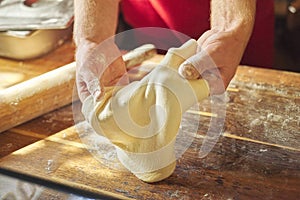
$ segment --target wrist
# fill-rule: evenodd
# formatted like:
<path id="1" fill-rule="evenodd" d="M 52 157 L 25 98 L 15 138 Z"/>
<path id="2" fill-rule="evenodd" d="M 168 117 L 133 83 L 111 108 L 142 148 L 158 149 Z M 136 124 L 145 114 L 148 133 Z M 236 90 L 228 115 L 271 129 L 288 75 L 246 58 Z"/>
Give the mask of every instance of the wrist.
<path id="1" fill-rule="evenodd" d="M 94 49 L 96 48 L 98 44 L 92 41 L 85 39 L 78 39 L 76 42 L 76 50 L 75 57 L 76 61 L 80 61 L 79 62 L 89 55 L 93 50 Z"/>
<path id="2" fill-rule="evenodd" d="M 233 40 L 234 41 L 242 46 L 246 47 L 246 44 L 247 46 L 249 40 L 252 33 L 252 29 L 253 29 L 252 25 L 248 24 L 241 23 L 239 24 L 235 24 L 230 27 L 231 28 L 224 29 L 217 26 L 216 27 L 212 27 L 211 30 L 214 34 L 220 34 L 224 33 L 232 38 Z"/>
<path id="3" fill-rule="evenodd" d="M 80 67 L 80 62 L 85 60 L 89 58 L 101 57 L 105 59 L 111 57 L 115 57 L 120 54 L 120 52 L 118 48 L 114 42 L 113 38 L 109 38 L 109 39 L 103 41 L 99 43 L 86 39 L 82 39 L 78 41 L 81 41 L 77 43 L 75 58 L 79 65 Z"/>

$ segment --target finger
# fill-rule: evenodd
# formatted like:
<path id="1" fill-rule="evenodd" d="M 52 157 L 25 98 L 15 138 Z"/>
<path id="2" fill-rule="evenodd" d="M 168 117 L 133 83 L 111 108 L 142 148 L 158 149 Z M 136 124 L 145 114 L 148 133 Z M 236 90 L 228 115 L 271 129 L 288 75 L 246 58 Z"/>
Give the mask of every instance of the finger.
<path id="1" fill-rule="evenodd" d="M 89 81 L 86 85 L 87 85 L 87 90 L 89 91 L 90 95 L 92 95 L 95 101 L 100 101 L 104 95 L 105 91 L 104 93 L 104 88 L 101 83 L 97 77 L 93 78 L 95 79 Z"/>
<path id="2" fill-rule="evenodd" d="M 81 102 L 84 102 L 86 98 L 90 96 L 90 95 L 89 91 L 85 90 L 81 90 L 79 97 Z"/>
<path id="3" fill-rule="evenodd" d="M 78 94 L 82 103 L 88 96 L 92 95 L 93 97 L 96 101 L 100 100 L 103 95 L 104 95 L 104 91 L 102 89 L 103 87 L 100 82 L 98 77 L 91 71 L 88 69 L 81 68 L 83 69 L 82 70 L 77 71 L 76 77 L 77 75 L 76 81 L 78 89 Z"/>
<path id="4" fill-rule="evenodd" d="M 198 79 L 200 78 L 200 74 L 196 68 L 191 64 L 187 64 L 189 63 L 182 65 L 181 65 L 178 70 L 179 74 L 183 77 L 189 80 L 193 80 Z"/>
<path id="5" fill-rule="evenodd" d="M 189 58 L 179 66 L 178 73 L 183 77 L 189 80 L 192 80 L 200 78 L 201 76 L 206 70 L 211 69 L 217 68 L 213 61 L 208 54 L 204 51 L 201 51 L 196 54 L 192 56 Z"/>
<path id="6" fill-rule="evenodd" d="M 104 88 L 100 82 L 100 86 L 97 85 L 98 83 L 97 79 L 92 81 L 88 83 L 90 84 L 86 84 L 85 82 L 81 81 L 80 84 L 77 80 L 77 90 L 80 101 L 82 102 L 88 97 L 92 95 L 95 101 L 100 101 L 104 95 L 105 93 Z"/>
<path id="7" fill-rule="evenodd" d="M 87 89 L 87 85 L 86 87 L 85 81 L 84 83 L 81 79 L 80 81 L 77 77 L 76 81 L 76 85 L 78 96 L 81 102 L 85 102 L 84 101 L 89 95 L 90 97 L 90 93 Z"/>
<path id="8" fill-rule="evenodd" d="M 200 77 L 204 79 L 209 82 L 208 83 L 210 88 L 210 93 L 213 95 L 218 94 L 222 94 L 225 90 L 226 86 L 224 84 L 225 79 L 222 73 L 217 67 L 204 68 L 200 69 L 203 71 L 199 72 L 193 65 L 184 65 L 179 67 L 179 74 L 185 78 L 189 80 L 193 80 L 201 78 Z"/>

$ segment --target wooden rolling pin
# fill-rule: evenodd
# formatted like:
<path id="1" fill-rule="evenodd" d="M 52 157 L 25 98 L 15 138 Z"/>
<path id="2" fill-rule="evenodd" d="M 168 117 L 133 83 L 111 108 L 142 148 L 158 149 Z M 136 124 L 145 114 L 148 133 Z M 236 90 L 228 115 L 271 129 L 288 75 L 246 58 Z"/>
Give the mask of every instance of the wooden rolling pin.
<path id="1" fill-rule="evenodd" d="M 66 105 L 72 102 L 73 93 L 75 84 L 76 63 L 74 62 L 67 65 L 63 66 L 51 71 L 16 85 L 10 87 L 6 89 L 0 90 L 0 133 L 13 127 L 21 124 L 46 113 Z M 128 69 L 139 64 L 155 55 L 156 51 L 154 45 L 148 44 L 137 48 L 129 52 L 123 56 L 125 62 Z"/>

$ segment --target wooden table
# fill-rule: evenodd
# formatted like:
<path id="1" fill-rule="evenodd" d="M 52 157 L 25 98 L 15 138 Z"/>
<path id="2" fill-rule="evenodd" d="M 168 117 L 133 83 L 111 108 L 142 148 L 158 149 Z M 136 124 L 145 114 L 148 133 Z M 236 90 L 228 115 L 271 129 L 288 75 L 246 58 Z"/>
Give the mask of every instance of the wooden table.
<path id="1" fill-rule="evenodd" d="M 182 127 L 186 126 L 201 115 L 201 125 L 193 142 L 183 156 L 178 160 L 176 169 L 172 176 L 161 182 L 153 184 L 148 184 L 139 180 L 129 172 L 121 168 L 117 160 L 113 160 L 109 155 L 104 155 L 102 159 L 116 163 L 105 164 L 94 157 L 91 152 L 96 150 L 85 146 L 75 130 L 73 118 L 72 105 L 67 106 L 47 114 L 0 134 L 0 170 L 11 175 L 16 174 L 24 178 L 28 177 L 40 184 L 48 184 L 74 191 L 79 191 L 87 195 L 102 195 L 117 198 L 148 199 L 300 199 L 300 192 L 300 74 L 296 73 L 240 66 L 234 79 L 230 85 L 228 91 L 227 113 L 223 133 L 212 151 L 203 159 L 198 158 L 198 152 L 210 121 L 210 101 L 205 101 L 200 104 L 200 112 L 192 112 L 188 113 L 189 122 L 183 122 Z M 69 42 L 45 57 L 31 61 L 19 62 L 0 59 L 0 66 L 27 74 L 24 79 L 32 77 L 72 61 L 73 59 L 74 46 Z M 45 200 L 52 192 L 45 190 L 42 194 Z M 62 199 L 66 198 L 65 194 L 59 194 Z"/>

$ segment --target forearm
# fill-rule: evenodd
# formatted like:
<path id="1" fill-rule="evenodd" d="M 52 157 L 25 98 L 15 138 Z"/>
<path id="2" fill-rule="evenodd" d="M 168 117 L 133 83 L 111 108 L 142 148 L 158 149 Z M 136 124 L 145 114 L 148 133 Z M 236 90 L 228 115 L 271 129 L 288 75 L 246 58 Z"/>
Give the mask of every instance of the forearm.
<path id="1" fill-rule="evenodd" d="M 92 42 L 97 44 L 114 35 L 116 30 L 117 24 L 118 10 L 119 0 L 74 0 L 75 11 L 74 34 L 74 40 L 77 47 L 86 41 Z"/>
<path id="2" fill-rule="evenodd" d="M 219 31 L 231 31 L 236 35 L 237 39 L 242 41 L 246 45 L 251 35 L 255 19 L 256 5 L 256 0 L 211 0 L 211 29 Z"/>

